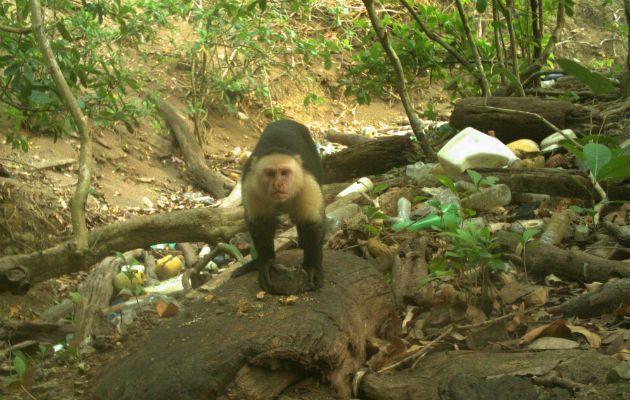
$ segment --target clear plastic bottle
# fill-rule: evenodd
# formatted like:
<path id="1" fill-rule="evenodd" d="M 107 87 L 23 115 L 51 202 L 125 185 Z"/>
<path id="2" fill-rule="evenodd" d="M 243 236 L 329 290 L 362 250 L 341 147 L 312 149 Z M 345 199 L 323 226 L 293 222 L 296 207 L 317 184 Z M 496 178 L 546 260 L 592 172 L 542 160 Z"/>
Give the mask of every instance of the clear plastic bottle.
<path id="1" fill-rule="evenodd" d="M 467 197 L 461 200 L 461 207 L 477 210 L 488 210 L 509 204 L 511 200 L 511 192 L 508 186 L 504 184 L 495 185 L 483 188 L 478 192 L 473 193 Z"/>
<path id="2" fill-rule="evenodd" d="M 568 215 L 566 211 L 562 211 L 554 214 L 550 219 L 544 231 L 539 239 L 541 243 L 550 244 L 556 246 L 561 243 L 569 227 L 570 220 Z"/>

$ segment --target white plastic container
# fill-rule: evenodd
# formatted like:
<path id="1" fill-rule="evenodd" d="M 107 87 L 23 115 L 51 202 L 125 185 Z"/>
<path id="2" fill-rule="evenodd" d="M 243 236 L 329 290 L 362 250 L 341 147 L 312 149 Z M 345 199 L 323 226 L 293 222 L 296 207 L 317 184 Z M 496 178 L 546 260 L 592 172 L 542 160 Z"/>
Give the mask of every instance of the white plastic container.
<path id="1" fill-rule="evenodd" d="M 506 166 L 510 162 L 517 159 L 514 153 L 504 144 L 499 140 L 491 136 L 485 134 L 471 127 L 467 127 L 446 143 L 438 153 L 438 159 L 447 174 L 458 174 L 463 172 L 467 169 L 501 167 Z"/>
<path id="2" fill-rule="evenodd" d="M 560 132 L 556 132 L 547 137 L 541 141 L 541 145 L 542 151 L 548 151 L 556 148 L 560 146 L 559 143 L 566 140 L 566 136 L 576 140 L 577 136 L 571 129 L 565 129 Z"/>
<path id="3" fill-rule="evenodd" d="M 374 186 L 372 181 L 367 177 L 362 177 L 357 181 L 352 184 L 346 188 L 335 197 L 340 198 L 354 192 L 367 192 L 372 190 Z"/>

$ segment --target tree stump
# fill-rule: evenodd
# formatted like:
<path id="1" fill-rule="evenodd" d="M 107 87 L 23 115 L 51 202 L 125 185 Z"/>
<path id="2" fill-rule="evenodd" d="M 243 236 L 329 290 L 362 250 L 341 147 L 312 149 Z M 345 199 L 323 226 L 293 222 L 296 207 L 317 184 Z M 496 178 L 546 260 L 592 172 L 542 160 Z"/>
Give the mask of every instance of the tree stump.
<path id="1" fill-rule="evenodd" d="M 337 397 L 350 398 L 350 377 L 366 361 L 365 340 L 375 334 L 394 309 L 393 295 L 383 276 L 362 259 L 342 252 L 326 251 L 324 255 L 325 283 L 321 290 L 300 295 L 294 304 L 286 304 L 285 297 L 267 295 L 261 300 L 255 299 L 259 288 L 254 272 L 229 281 L 215 291 L 212 300 L 196 302 L 151 333 L 149 338 L 132 353 L 107 370 L 95 383 L 91 398 L 102 399 L 256 399 L 271 398 L 306 375 L 316 375 L 328 381 Z M 278 262 L 295 265 L 301 258 L 302 252 L 297 250 L 278 254 Z"/>

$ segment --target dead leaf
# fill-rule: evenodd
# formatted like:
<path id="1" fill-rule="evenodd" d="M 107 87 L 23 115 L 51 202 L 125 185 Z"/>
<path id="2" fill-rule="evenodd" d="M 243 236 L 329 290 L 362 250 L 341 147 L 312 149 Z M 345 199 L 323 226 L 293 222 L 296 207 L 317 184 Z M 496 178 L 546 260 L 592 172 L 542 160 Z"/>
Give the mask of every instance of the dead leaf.
<path id="1" fill-rule="evenodd" d="M 160 300 L 156 303 L 156 310 L 158 315 L 163 318 L 169 317 L 175 315 L 178 311 L 179 309 L 177 305 L 172 302 L 166 303 L 164 301 Z"/>
<path id="2" fill-rule="evenodd" d="M 519 344 L 521 345 L 526 344 L 531 342 L 535 339 L 540 336 L 549 336 L 563 338 L 571 337 L 571 333 L 567 325 L 567 321 L 563 320 L 557 320 L 545 325 L 541 326 L 532 330 L 528 332 L 520 339 Z"/>
<path id="3" fill-rule="evenodd" d="M 377 239 L 375 238 L 369 238 L 366 243 L 366 247 L 371 256 L 376 258 L 380 256 L 389 257 L 393 257 L 393 253 L 389 247 Z"/>
<path id="4" fill-rule="evenodd" d="M 537 286 L 534 291 L 530 293 L 526 296 L 524 298 L 525 303 L 530 306 L 536 306 L 545 304 L 547 300 L 548 290 L 547 288 L 541 286 Z"/>
<path id="5" fill-rule="evenodd" d="M 499 295 L 505 305 L 511 304 L 526 296 L 537 289 L 537 287 L 533 285 L 516 281 L 514 281 L 502 287 L 500 291 L 499 290 Z"/>
<path id="6" fill-rule="evenodd" d="M 600 348 L 601 340 L 600 336 L 590 331 L 584 327 L 580 326 L 576 326 L 571 324 L 567 324 L 567 328 L 568 327 L 572 333 L 578 333 L 585 337 L 591 347 L 596 348 Z"/>
<path id="7" fill-rule="evenodd" d="M 515 331 L 521 323 L 520 316 L 519 314 L 516 314 L 508 325 L 506 329 L 507 331 L 511 333 Z"/>
<path id="8" fill-rule="evenodd" d="M 550 274 L 545 277 L 544 281 L 546 286 L 552 286 L 556 287 L 563 283 L 563 281 L 559 278 L 553 274 Z"/>
<path id="9" fill-rule="evenodd" d="M 604 284 L 601 282 L 594 282 L 590 283 L 586 283 L 585 285 L 586 290 L 587 288 L 587 293 L 591 293 L 596 291 Z"/>
<path id="10" fill-rule="evenodd" d="M 290 295 L 285 298 L 282 298 L 278 301 L 283 305 L 290 305 L 295 304 L 298 300 L 299 299 L 298 296 L 294 295 Z"/>
<path id="11" fill-rule="evenodd" d="M 579 344 L 575 341 L 562 338 L 554 337 L 543 337 L 538 339 L 534 342 L 529 345 L 527 349 L 534 350 L 565 350 L 578 348 Z"/>
<path id="12" fill-rule="evenodd" d="M 486 321 L 487 319 L 485 313 L 479 308 L 471 305 L 467 307 L 466 312 L 466 319 L 472 324 L 478 324 Z"/>

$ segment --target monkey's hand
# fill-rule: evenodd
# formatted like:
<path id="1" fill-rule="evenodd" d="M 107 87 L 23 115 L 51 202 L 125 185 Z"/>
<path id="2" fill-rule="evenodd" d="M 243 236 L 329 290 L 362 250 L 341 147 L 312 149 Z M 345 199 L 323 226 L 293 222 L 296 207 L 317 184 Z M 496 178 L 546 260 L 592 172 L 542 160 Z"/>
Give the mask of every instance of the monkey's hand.
<path id="1" fill-rule="evenodd" d="M 271 260 L 263 261 L 259 262 L 258 274 L 258 278 L 259 284 L 262 290 L 266 292 L 272 292 L 272 283 L 270 274 L 273 264 Z"/>
<path id="2" fill-rule="evenodd" d="M 317 290 L 323 286 L 323 268 L 320 266 L 314 266 L 304 265 L 304 268 L 308 274 L 308 278 L 309 290 Z"/>

